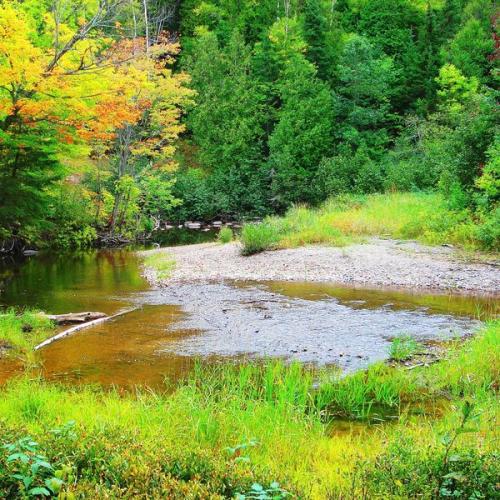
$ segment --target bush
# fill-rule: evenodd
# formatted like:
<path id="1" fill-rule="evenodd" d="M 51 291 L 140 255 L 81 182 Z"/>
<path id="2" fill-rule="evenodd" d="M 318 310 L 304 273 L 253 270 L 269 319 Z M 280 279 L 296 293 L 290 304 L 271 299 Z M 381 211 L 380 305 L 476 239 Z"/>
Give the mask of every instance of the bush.
<path id="1" fill-rule="evenodd" d="M 210 220 L 216 215 L 214 205 L 213 194 L 209 188 L 206 174 L 201 169 L 193 168 L 188 169 L 181 169 L 175 173 L 176 180 L 172 192 L 175 197 L 181 199 L 182 203 L 178 206 L 171 209 L 169 216 L 172 221 L 179 222 L 183 222 L 189 220 Z"/>
<path id="2" fill-rule="evenodd" d="M 273 249 L 277 244 L 279 242 L 280 236 L 279 232 L 275 226 L 266 222 L 258 224 L 248 224 L 243 227 L 241 236 L 241 240 L 243 245 L 242 254 L 245 255 L 250 255 L 261 252 L 268 249 Z"/>

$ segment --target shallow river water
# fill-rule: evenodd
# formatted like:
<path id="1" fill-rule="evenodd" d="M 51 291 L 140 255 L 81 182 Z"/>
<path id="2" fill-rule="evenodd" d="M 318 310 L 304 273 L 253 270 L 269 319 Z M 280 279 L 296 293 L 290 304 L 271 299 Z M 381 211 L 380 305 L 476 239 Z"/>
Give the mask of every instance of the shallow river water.
<path id="1" fill-rule="evenodd" d="M 21 263 L 7 262 L 0 265 L 0 305 L 37 308 L 50 313 L 100 311 L 111 314 L 135 305 L 134 311 L 49 345 L 41 351 L 45 377 L 75 383 L 86 382 L 129 386 L 139 384 L 159 387 L 166 377 L 176 379 L 188 373 L 197 357 L 214 363 L 229 359 L 277 357 L 322 365 L 335 364 L 346 370 L 358 369 L 385 358 L 391 338 L 402 333 L 410 334 L 421 340 L 442 340 L 472 332 L 479 324 L 476 318 L 484 311 L 491 311 L 499 305 L 493 298 L 414 293 L 398 291 L 340 287 L 333 284 L 276 282 L 234 282 L 185 284 L 153 289 L 141 276 L 141 261 L 133 251 L 111 250 L 58 255 L 37 255 Z M 0 380 L 16 372 L 15 363 L 0 360 Z"/>

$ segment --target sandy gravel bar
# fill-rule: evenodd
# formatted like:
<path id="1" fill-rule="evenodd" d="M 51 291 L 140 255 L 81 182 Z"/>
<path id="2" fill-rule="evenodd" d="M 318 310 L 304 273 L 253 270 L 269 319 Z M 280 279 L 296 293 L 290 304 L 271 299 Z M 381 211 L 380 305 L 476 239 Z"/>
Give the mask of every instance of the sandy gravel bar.
<path id="1" fill-rule="evenodd" d="M 486 263 L 466 262 L 455 249 L 446 247 L 429 247 L 414 242 L 378 239 L 372 239 L 366 243 L 341 248 L 322 246 L 313 246 L 265 252 L 249 257 L 241 256 L 239 243 L 221 244 L 213 243 L 165 248 L 149 252 L 164 252 L 176 261 L 176 266 L 169 279 L 163 280 L 163 284 L 182 282 L 233 280 L 261 281 L 266 280 L 330 282 L 349 285 L 354 285 L 415 288 L 500 294 L 500 267 L 498 261 Z M 151 281 L 157 281 L 153 271 L 146 269 L 146 276 Z"/>

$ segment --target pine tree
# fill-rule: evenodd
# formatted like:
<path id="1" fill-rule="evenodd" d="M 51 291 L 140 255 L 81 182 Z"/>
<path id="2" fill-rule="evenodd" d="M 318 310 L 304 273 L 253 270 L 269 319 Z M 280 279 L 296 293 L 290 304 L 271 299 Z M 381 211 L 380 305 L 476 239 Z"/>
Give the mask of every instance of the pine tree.
<path id="1" fill-rule="evenodd" d="M 327 79 L 330 71 L 330 59 L 327 46 L 326 38 L 327 24 L 326 19 L 322 12 L 321 5 L 319 0 L 306 0 L 304 6 L 304 37 L 308 46 L 306 55 L 307 59 L 315 65 L 318 72 L 318 76 L 322 79 Z"/>
<path id="2" fill-rule="evenodd" d="M 327 85 L 317 78 L 314 66 L 300 54 L 295 54 L 288 61 L 278 85 L 280 98 L 282 105 L 278 113 L 278 120 L 269 140 L 269 149 L 270 153 L 268 165 L 272 181 L 272 201 L 275 209 L 281 210 L 293 203 L 314 201 L 316 193 L 312 181 L 322 158 L 330 154 L 333 121 L 331 93 Z"/>
<path id="3" fill-rule="evenodd" d="M 264 100 L 258 82 L 251 73 L 251 64 L 250 51 L 239 32 L 235 30 L 226 49 L 220 49 L 215 33 L 206 33 L 198 39 L 196 47 L 196 58 L 191 64 L 192 85 L 197 92 L 197 105 L 188 116 L 188 125 L 198 149 L 198 157 L 202 166 L 211 173 L 211 183 L 220 212 L 231 214 L 263 210 L 262 192 L 262 172 L 260 167 L 263 163 L 262 155 L 263 125 L 266 119 Z"/>

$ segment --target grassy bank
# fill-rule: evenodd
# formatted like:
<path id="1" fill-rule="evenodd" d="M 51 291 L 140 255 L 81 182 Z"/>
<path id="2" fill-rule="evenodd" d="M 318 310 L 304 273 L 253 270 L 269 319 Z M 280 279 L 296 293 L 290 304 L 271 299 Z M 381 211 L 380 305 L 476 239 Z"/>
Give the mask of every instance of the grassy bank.
<path id="1" fill-rule="evenodd" d="M 34 347 L 52 334 L 54 330 L 54 325 L 49 319 L 38 312 L 32 311 L 25 311 L 18 314 L 13 310 L 9 310 L 0 314 L 0 356 L 20 358 L 26 364 L 33 362 L 35 358 Z"/>
<path id="2" fill-rule="evenodd" d="M 331 371 L 322 373 L 318 383 L 316 374 L 298 365 L 285 366 L 278 364 L 206 367 L 198 366 L 191 378 L 176 385 L 172 393 L 139 392 L 127 395 L 90 388 L 73 389 L 24 378 L 15 380 L 2 389 L 0 400 L 0 434 L 3 448 L 0 454 L 0 492 L 7 496 L 18 496 L 33 488 L 45 488 L 44 494 L 62 492 L 61 498 L 90 497 L 232 498 L 241 495 L 245 498 L 285 498 L 291 495 L 301 498 L 447 498 L 491 498 L 498 494 L 494 426 L 497 413 L 500 325 L 493 322 L 476 337 L 449 353 L 449 358 L 430 367 L 408 370 L 380 365 L 344 378 Z M 360 419 L 388 418 L 388 414 L 398 418 L 380 425 L 360 424 Z"/>
<path id="3" fill-rule="evenodd" d="M 145 256 L 144 261 L 144 265 L 155 270 L 156 276 L 160 279 L 167 279 L 175 268 L 175 261 L 171 257 L 160 252 L 153 252 Z"/>
<path id="4" fill-rule="evenodd" d="M 348 196 L 332 199 L 317 209 L 299 207 L 291 208 L 284 217 L 268 217 L 259 225 L 245 225 L 242 232 L 243 253 L 248 255 L 269 249 L 287 248 L 319 243 L 340 246 L 371 236 L 382 236 L 405 239 L 416 239 L 424 243 L 433 244 L 449 243 L 473 250 L 480 249 L 498 249 L 500 235 L 491 235 L 491 223 L 485 224 L 473 219 L 469 210 L 455 211 L 449 209 L 443 197 L 437 194 L 393 193 L 392 194 L 361 196 Z"/>

